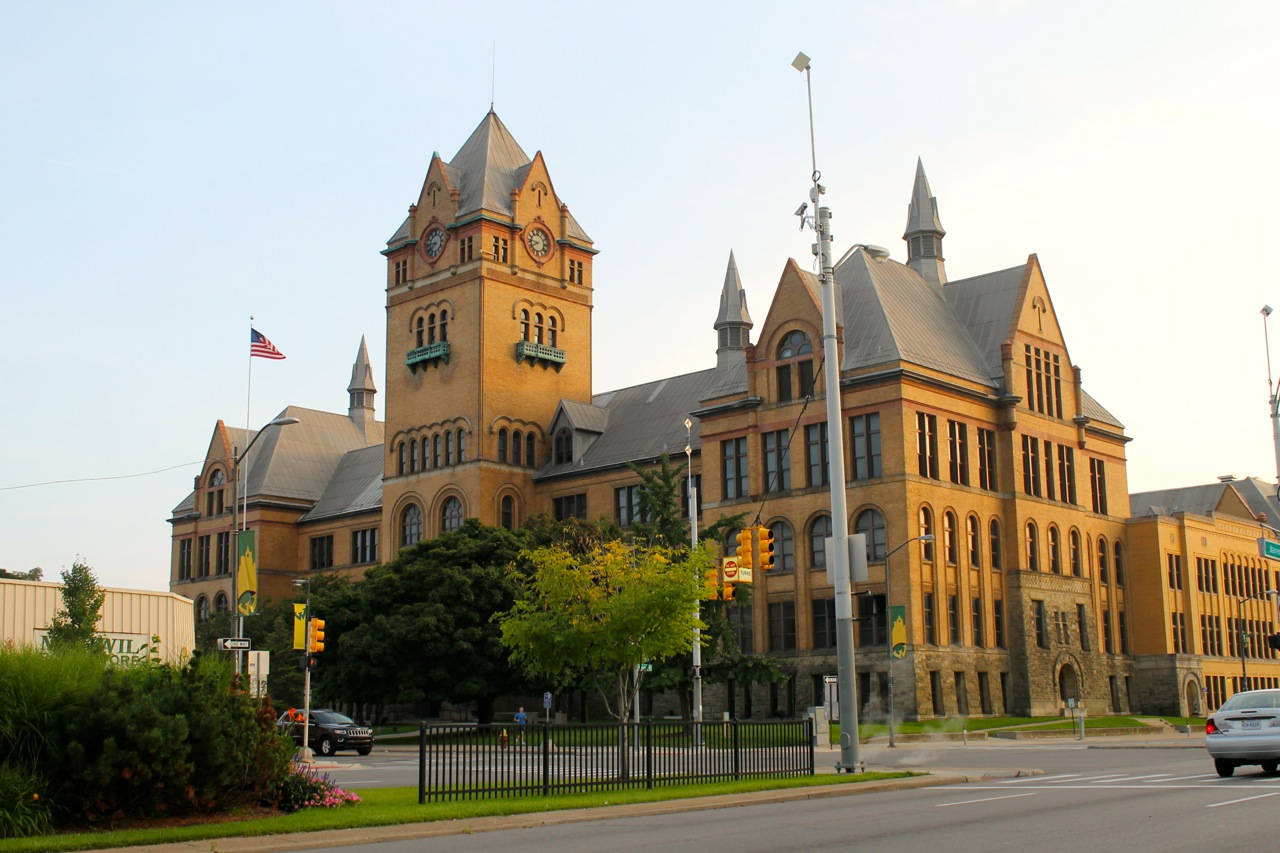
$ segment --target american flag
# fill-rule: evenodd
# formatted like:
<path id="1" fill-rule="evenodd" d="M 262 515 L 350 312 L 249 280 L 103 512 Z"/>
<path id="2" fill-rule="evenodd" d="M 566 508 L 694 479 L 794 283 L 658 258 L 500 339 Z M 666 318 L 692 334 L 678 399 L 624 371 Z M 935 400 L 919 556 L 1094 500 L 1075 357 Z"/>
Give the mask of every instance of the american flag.
<path id="1" fill-rule="evenodd" d="M 250 351 L 251 357 L 256 356 L 270 359 L 279 360 L 286 358 L 267 338 L 255 329 L 251 329 L 251 346 Z"/>

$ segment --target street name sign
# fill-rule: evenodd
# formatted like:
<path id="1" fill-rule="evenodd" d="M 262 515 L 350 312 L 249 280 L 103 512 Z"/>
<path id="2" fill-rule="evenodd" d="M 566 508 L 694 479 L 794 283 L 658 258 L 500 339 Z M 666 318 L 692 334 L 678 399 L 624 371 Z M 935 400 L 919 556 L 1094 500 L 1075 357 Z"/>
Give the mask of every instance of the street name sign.
<path id="1" fill-rule="evenodd" d="M 219 650 L 236 651 L 250 651 L 252 647 L 250 638 L 219 638 L 217 642 Z"/>
<path id="2" fill-rule="evenodd" d="M 1260 555 L 1264 558 L 1280 560 L 1280 542 L 1275 541 L 1263 538 L 1258 538 Z"/>

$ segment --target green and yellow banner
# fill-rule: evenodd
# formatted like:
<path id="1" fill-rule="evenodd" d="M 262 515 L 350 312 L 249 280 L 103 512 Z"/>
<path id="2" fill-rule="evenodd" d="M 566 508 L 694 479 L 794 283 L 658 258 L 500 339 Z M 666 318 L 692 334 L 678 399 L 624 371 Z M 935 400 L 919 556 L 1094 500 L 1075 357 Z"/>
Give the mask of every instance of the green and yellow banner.
<path id="1" fill-rule="evenodd" d="M 892 657 L 900 660 L 905 657 L 907 645 L 907 631 L 905 621 L 906 610 L 905 606 L 891 606 L 890 611 L 890 646 Z"/>
<path id="2" fill-rule="evenodd" d="M 258 574 L 257 570 L 255 532 L 247 530 L 239 532 L 237 539 L 237 595 L 236 610 L 241 615 L 253 615 L 256 611 L 258 595 Z"/>
<path id="3" fill-rule="evenodd" d="M 306 649 L 306 604 L 294 603 L 293 638 L 293 643 L 292 648 L 298 650 Z"/>

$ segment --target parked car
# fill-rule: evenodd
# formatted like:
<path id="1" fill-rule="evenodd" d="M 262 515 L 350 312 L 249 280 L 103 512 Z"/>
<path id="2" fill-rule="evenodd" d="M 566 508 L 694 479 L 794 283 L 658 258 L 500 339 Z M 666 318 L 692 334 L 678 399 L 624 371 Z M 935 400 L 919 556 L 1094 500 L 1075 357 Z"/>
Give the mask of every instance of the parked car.
<path id="1" fill-rule="evenodd" d="M 362 755 L 368 755 L 374 746 L 374 737 L 370 728 L 361 725 L 342 713 L 329 709 L 312 709 L 310 713 L 310 724 L 307 745 L 319 755 L 329 756 L 340 750 L 351 749 Z M 280 729 L 289 731 L 296 745 L 302 745 L 302 723 L 291 719 L 291 713 L 300 718 L 300 713 L 291 709 L 281 714 L 277 724 Z"/>
<path id="2" fill-rule="evenodd" d="M 1276 775 L 1280 764 L 1280 689 L 1242 691 L 1226 700 L 1221 707 L 1207 718 L 1205 744 L 1219 777 L 1231 777 L 1236 766 L 1258 763 L 1266 775 Z"/>

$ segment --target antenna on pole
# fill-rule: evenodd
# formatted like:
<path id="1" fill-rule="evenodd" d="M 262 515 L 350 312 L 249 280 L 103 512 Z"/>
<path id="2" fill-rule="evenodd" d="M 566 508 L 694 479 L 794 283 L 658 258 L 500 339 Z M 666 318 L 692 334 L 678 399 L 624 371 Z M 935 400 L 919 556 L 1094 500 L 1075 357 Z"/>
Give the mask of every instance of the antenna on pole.
<path id="1" fill-rule="evenodd" d="M 490 113 L 494 110 L 496 83 L 496 39 L 491 43 L 491 90 Z"/>

